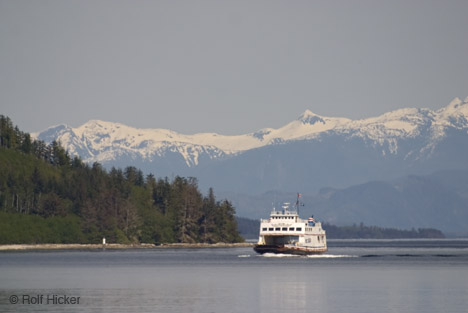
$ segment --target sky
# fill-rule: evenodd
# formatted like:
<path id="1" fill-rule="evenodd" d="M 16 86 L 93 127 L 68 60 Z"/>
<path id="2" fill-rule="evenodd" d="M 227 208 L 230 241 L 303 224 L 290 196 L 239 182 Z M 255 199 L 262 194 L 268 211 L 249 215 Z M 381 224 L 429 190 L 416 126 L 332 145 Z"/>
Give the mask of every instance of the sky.
<path id="1" fill-rule="evenodd" d="M 436 109 L 446 105 L 455 97 L 465 98 L 468 94 L 468 1 L 394 0 L 259 1 L 255 0 L 222 1 L 164 0 L 147 1 L 91 0 L 0 0 L 0 114 L 8 116 L 24 131 L 36 132 L 61 123 L 76 127 L 92 119 L 123 123 L 137 128 L 164 128 L 187 134 L 213 132 L 228 135 L 248 133 L 267 127 L 278 128 L 296 118 L 307 109 L 320 115 L 357 119 L 375 116 L 403 107 L 422 107 Z"/>

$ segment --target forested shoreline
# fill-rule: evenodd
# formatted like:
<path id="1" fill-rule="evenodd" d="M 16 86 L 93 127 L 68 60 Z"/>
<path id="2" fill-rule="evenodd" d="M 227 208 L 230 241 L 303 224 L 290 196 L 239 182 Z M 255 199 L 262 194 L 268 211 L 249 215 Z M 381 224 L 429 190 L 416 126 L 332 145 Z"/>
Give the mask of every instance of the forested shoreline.
<path id="1" fill-rule="evenodd" d="M 235 209 L 228 200 L 217 201 L 211 188 L 206 196 L 201 194 L 196 179 L 191 177 L 157 178 L 151 174 L 145 176 L 140 169 L 130 166 L 123 169 L 113 168 L 107 172 L 98 162 L 88 166 L 78 157 L 72 157 L 55 141 L 48 145 L 41 141 L 31 139 L 30 135 L 19 130 L 8 117 L 0 116 L 0 244 L 23 243 L 99 243 L 104 236 L 108 242 L 123 243 L 194 243 L 239 242 L 243 241 L 238 232 L 235 217 Z"/>
<path id="2" fill-rule="evenodd" d="M 392 228 L 388 228 L 375 226 L 367 226 L 362 223 L 360 225 L 338 226 L 324 223 L 323 227 L 327 232 L 327 237 L 331 239 L 408 239 L 431 238 L 445 238 L 445 235 L 439 230 L 431 228 L 421 228 L 408 230 Z"/>

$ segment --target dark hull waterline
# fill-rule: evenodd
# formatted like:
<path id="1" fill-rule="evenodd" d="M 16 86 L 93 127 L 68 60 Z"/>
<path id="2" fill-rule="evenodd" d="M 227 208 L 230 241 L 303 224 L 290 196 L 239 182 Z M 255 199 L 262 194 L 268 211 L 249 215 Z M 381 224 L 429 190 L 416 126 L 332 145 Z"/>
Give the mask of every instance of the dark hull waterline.
<path id="1" fill-rule="evenodd" d="M 327 248 L 309 248 L 293 246 L 277 245 L 262 245 L 256 244 L 253 249 L 258 253 L 262 254 L 267 253 L 282 254 L 305 255 L 311 255 L 322 254 L 327 251 Z"/>

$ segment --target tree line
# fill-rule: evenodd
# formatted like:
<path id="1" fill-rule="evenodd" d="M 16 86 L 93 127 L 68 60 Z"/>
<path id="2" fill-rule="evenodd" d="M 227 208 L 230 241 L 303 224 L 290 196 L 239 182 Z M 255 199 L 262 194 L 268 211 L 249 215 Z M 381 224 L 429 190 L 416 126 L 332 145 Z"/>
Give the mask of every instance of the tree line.
<path id="1" fill-rule="evenodd" d="M 32 140 L 30 135 L 19 130 L 8 117 L 0 115 L 0 243 L 98 243 L 105 236 L 108 242 L 131 243 L 139 242 L 152 243 L 238 242 L 243 240 L 238 233 L 235 217 L 235 209 L 228 200 L 218 201 L 211 188 L 206 196 L 200 192 L 196 177 L 157 178 L 152 174 L 144 175 L 142 171 L 132 166 L 123 169 L 115 168 L 106 171 L 99 163 L 88 165 L 76 156 L 72 158 L 59 143 L 54 141 L 50 145 L 38 140 Z"/>
<path id="2" fill-rule="evenodd" d="M 381 239 L 420 238 L 445 238 L 445 235 L 439 230 L 431 228 L 422 228 L 407 230 L 374 226 L 365 226 L 362 222 L 358 225 L 354 224 L 350 226 L 337 226 L 328 224 L 324 224 L 323 227 L 326 230 L 328 238 L 337 239 Z"/>

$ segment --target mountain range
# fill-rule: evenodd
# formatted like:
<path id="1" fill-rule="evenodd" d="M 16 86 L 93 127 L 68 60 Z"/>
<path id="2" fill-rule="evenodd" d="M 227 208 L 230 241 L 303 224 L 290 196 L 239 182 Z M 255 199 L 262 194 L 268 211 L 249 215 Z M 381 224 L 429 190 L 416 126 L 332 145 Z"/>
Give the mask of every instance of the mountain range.
<path id="1" fill-rule="evenodd" d="M 468 98 L 463 101 L 456 97 L 449 105 L 438 110 L 407 108 L 387 113 L 377 117 L 359 120 L 321 116 L 307 110 L 297 119 L 278 129 L 268 128 L 244 135 L 226 136 L 213 133 L 186 135 L 164 129 L 137 129 L 118 123 L 93 120 L 75 128 L 64 125 L 54 126 L 32 136 L 46 142 L 58 140 L 71 155 L 79 155 L 87 163 L 98 162 L 108 168 L 113 166 L 124 167 L 132 165 L 159 176 L 172 176 L 177 175 L 198 177 L 201 187 L 211 186 L 220 190 L 255 194 L 272 190 L 315 192 L 324 186 L 343 187 L 372 180 L 394 178 L 409 174 L 429 174 L 438 170 L 468 168 Z"/>
<path id="2" fill-rule="evenodd" d="M 202 190 L 212 187 L 233 199 L 239 213 L 244 216 L 256 217 L 260 211 L 241 199 L 266 194 L 270 191 L 297 192 L 313 197 L 312 202 L 336 212 L 335 216 L 347 216 L 353 212 L 361 211 L 362 221 L 369 225 L 374 221 L 383 226 L 395 227 L 395 219 L 389 225 L 376 218 L 364 219 L 371 206 L 355 197 L 342 197 L 339 204 L 335 198 L 350 188 L 356 192 L 368 185 L 368 193 L 381 195 L 371 201 L 389 203 L 389 197 L 406 197 L 412 195 L 395 193 L 394 181 L 411 177 L 426 177 L 440 171 L 452 173 L 462 170 L 468 170 L 468 99 L 455 98 L 448 105 L 437 110 L 421 108 L 404 108 L 375 117 L 357 120 L 322 116 L 307 110 L 295 120 L 278 129 L 268 128 L 242 135 L 228 136 L 212 133 L 203 133 L 188 135 L 165 129 L 139 129 L 116 123 L 94 120 L 75 128 L 65 125 L 59 125 L 31 135 L 46 142 L 59 141 L 70 154 L 79 156 L 87 163 L 98 162 L 108 168 L 134 166 L 159 177 L 180 175 L 197 177 Z M 409 216 L 413 206 L 400 203 L 390 202 L 401 211 L 409 210 L 405 216 Z M 425 203 L 431 196 L 420 193 L 413 202 Z M 334 197 L 323 200 L 324 190 L 333 190 Z M 333 214 L 325 214 L 330 223 L 334 221 Z M 350 211 L 346 214 L 337 208 L 346 208 Z M 407 225 L 420 225 L 414 222 Z"/>

